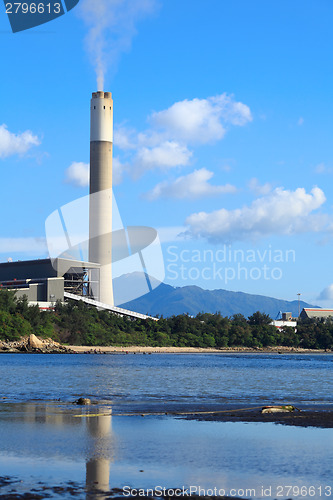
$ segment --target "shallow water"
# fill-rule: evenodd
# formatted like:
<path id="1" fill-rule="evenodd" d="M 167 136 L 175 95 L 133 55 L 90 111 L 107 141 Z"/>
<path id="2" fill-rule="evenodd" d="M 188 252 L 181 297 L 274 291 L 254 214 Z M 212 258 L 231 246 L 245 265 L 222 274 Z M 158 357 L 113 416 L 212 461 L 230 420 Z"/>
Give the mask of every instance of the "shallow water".
<path id="1" fill-rule="evenodd" d="M 241 403 L 248 402 L 262 404 L 284 401 L 293 401 L 294 403 L 333 404 L 333 379 L 331 374 L 333 366 L 333 355 L 221 354 L 170 355 L 166 354 L 140 355 L 33 355 L 1 354 L 0 359 L 0 379 L 2 383 L 2 395 L 14 400 L 25 401 L 38 398 L 45 400 L 60 399 L 67 402 L 83 394 L 91 398 L 108 400 L 117 403 L 167 401 L 197 403 Z"/>
<path id="2" fill-rule="evenodd" d="M 333 450 L 333 433 L 331 429 L 299 428 L 266 423 L 235 423 L 189 421 L 169 416 L 121 416 L 125 411 L 130 412 L 149 406 L 158 408 L 175 404 L 193 408 L 222 404 L 247 404 L 286 401 L 305 405 L 331 405 L 333 396 L 331 371 L 333 357 L 329 355 L 203 355 L 0 355 L 0 375 L 2 383 L 2 395 L 8 398 L 0 406 L 0 476 L 14 476 L 24 482 L 13 485 L 17 491 L 27 491 L 47 485 L 61 485 L 74 480 L 81 488 L 76 498 L 104 498 L 83 490 L 84 486 L 97 486 L 103 491 L 126 486 L 137 488 L 192 488 L 192 492 L 207 493 L 223 493 L 244 498 L 333 498 L 332 488 Z M 80 395 L 89 396 L 104 403 L 85 407 L 76 406 L 70 403 Z M 53 491 L 51 498 L 64 498 L 64 494 Z M 7 493 L 12 485 L 0 490 Z"/>
<path id="3" fill-rule="evenodd" d="M 333 464 L 332 433 L 330 429 L 311 429 L 286 427 L 273 424 L 254 424 L 187 421 L 169 417 L 148 417 L 74 416 L 87 414 L 84 410 L 69 411 L 50 405 L 23 403 L 0 413 L 0 436 L 1 440 L 0 469 L 2 475 L 16 476 L 23 480 L 22 488 L 33 487 L 41 481 L 48 484 L 59 485 L 71 481 L 91 485 L 98 481 L 99 488 L 106 491 L 116 487 L 149 488 L 164 487 L 215 489 L 229 491 L 243 489 L 252 490 L 251 498 L 263 498 L 261 491 L 271 487 L 275 499 L 279 486 L 288 485 L 320 488 L 330 485 Z M 301 498 L 314 498 L 310 494 Z M 290 499 L 290 494 L 281 497 Z"/>

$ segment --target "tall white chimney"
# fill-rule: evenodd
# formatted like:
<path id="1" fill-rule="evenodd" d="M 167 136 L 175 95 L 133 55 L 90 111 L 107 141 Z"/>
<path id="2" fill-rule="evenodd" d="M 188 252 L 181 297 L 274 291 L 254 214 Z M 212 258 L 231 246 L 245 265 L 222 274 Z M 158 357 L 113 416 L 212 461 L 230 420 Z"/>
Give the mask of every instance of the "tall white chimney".
<path id="1" fill-rule="evenodd" d="M 112 161 L 113 135 L 113 102 L 111 93 L 99 91 L 92 94 L 91 105 L 90 156 L 90 196 L 89 219 L 89 262 L 100 263 L 99 284 L 92 288 L 95 299 L 106 304 L 113 305 L 112 268 Z"/>

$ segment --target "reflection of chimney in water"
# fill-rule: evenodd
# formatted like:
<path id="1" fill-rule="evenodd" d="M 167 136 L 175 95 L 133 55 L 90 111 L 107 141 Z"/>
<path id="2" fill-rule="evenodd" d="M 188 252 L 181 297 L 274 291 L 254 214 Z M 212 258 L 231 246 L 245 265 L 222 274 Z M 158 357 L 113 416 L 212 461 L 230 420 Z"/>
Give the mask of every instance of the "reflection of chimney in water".
<path id="1" fill-rule="evenodd" d="M 86 464 L 86 485 L 89 490 L 87 493 L 86 499 L 89 500 L 96 499 L 96 490 L 106 493 L 105 497 L 102 492 L 100 496 L 97 497 L 100 499 L 107 498 L 109 490 L 110 461 L 106 459 L 100 458 L 95 458 L 97 459 L 89 460 Z"/>
<path id="2" fill-rule="evenodd" d="M 111 415 L 103 415 L 101 416 L 87 418 L 87 428 L 89 433 L 93 439 L 94 445 L 91 455 L 91 457 L 86 464 L 86 482 L 87 492 L 86 499 L 89 500 L 102 500 L 108 496 L 103 494 L 103 492 L 109 492 L 110 460 L 110 451 L 109 442 L 111 434 Z"/>

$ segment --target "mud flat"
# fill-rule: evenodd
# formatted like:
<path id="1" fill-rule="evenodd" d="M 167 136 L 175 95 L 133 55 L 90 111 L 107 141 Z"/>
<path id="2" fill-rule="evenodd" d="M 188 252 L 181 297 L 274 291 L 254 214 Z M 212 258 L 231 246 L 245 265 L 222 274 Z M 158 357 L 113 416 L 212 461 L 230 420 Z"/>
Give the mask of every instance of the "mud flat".
<path id="1" fill-rule="evenodd" d="M 47 498 L 66 498 L 89 499 L 114 500 L 127 498 L 132 499 L 144 498 L 169 500 L 184 497 L 194 500 L 228 500 L 232 498 L 235 500 L 241 500 L 239 497 L 215 496 L 201 496 L 197 495 L 179 494 L 182 488 L 165 488 L 165 495 L 160 492 L 145 494 L 140 494 L 146 490 L 142 488 L 132 488 L 133 492 L 141 492 L 137 494 L 130 495 L 122 489 L 118 488 L 114 488 L 107 491 L 103 490 L 99 490 L 97 485 L 93 488 L 89 488 L 82 484 L 73 481 L 56 485 L 51 485 L 41 482 L 33 488 L 29 488 L 17 477 L 0 476 L 0 499 L 17 500 L 41 500 Z M 242 500 L 246 500 L 243 496 Z"/>
<path id="2" fill-rule="evenodd" d="M 268 422 L 291 426 L 325 428 L 333 428 L 333 408 L 327 408 L 318 409 L 312 408 L 308 408 L 303 410 L 285 413 L 270 413 L 262 414 L 260 409 L 249 409 L 245 410 L 241 409 L 236 409 L 222 410 L 214 412 L 200 412 L 192 414 L 182 415 L 189 420 L 193 420 L 223 422 Z"/>

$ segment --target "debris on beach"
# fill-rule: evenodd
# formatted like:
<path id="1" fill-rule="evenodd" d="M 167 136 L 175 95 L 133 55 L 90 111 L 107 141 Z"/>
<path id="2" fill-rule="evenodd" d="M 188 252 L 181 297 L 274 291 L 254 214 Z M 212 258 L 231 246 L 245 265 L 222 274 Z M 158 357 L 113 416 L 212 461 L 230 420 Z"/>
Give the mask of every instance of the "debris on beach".
<path id="1" fill-rule="evenodd" d="M 81 397 L 79 399 L 74 402 L 78 405 L 89 405 L 91 404 L 91 400 L 89 398 L 85 398 Z"/>
<path id="2" fill-rule="evenodd" d="M 266 406 L 262 408 L 261 412 L 262 414 L 269 413 L 285 413 L 294 412 L 295 410 L 300 411 L 302 411 L 292 405 L 278 405 L 274 406 Z"/>

